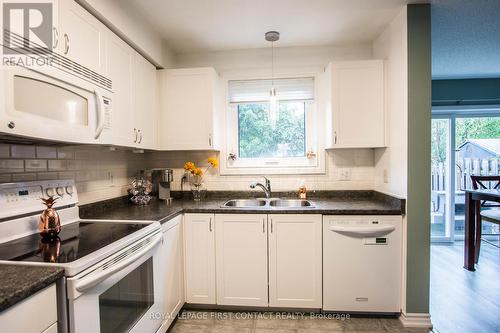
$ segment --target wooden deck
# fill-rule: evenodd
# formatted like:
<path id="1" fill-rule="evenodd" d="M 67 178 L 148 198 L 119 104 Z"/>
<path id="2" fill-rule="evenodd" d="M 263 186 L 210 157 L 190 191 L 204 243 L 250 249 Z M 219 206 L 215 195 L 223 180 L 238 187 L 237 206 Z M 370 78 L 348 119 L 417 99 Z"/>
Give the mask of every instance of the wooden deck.
<path id="1" fill-rule="evenodd" d="M 500 333 L 500 256 L 498 248 L 484 242 L 481 245 L 481 255 L 475 272 L 466 271 L 463 267 L 463 241 L 458 241 L 451 245 L 432 244 L 431 249 L 431 316 L 434 327 L 439 333 Z"/>

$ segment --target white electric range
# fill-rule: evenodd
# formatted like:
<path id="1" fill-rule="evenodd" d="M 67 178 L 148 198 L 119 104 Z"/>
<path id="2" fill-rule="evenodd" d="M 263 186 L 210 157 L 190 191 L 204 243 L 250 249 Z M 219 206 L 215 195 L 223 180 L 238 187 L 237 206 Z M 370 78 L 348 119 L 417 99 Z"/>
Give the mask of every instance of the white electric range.
<path id="1" fill-rule="evenodd" d="M 161 225 L 157 221 L 80 220 L 78 210 L 78 197 L 74 181 L 70 180 L 56 180 L 19 183 L 0 183 L 0 262 L 23 265 L 59 266 L 65 269 L 65 278 L 58 285 L 58 332 L 70 332 L 74 333 L 87 332 L 155 332 L 161 324 L 156 320 L 152 320 L 152 314 L 160 311 L 162 302 L 161 281 L 161 268 L 157 259 L 160 254 L 160 246 L 162 242 Z M 37 230 L 39 216 L 44 208 L 40 198 L 52 195 L 59 198 L 54 206 L 60 215 L 62 228 L 57 238 L 50 241 L 43 240 Z"/>

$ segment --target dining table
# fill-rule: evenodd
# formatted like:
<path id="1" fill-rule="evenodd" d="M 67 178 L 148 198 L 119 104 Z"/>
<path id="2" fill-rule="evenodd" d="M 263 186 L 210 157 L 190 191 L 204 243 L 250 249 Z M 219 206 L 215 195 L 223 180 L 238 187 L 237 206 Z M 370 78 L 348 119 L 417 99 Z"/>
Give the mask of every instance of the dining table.
<path id="1" fill-rule="evenodd" d="M 476 203 L 483 201 L 500 202 L 500 189 L 465 189 L 465 216 L 464 261 L 464 268 L 470 271 L 475 271 L 475 252 L 476 243 L 475 245 L 476 223 L 477 215 L 481 214 L 476 208 L 481 206 Z"/>

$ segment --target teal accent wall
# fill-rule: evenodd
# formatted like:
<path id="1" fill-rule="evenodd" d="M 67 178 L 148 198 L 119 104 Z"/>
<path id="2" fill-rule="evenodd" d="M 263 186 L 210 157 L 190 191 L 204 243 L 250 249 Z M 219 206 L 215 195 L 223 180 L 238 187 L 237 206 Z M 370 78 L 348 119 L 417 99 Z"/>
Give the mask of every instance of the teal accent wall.
<path id="1" fill-rule="evenodd" d="M 431 71 L 431 15 L 430 4 L 412 4 L 407 6 L 408 66 L 408 170 L 407 205 L 407 255 L 406 298 L 406 313 L 429 313 L 430 269 L 430 197 L 431 189 L 430 185 L 431 175 L 431 84 L 432 80 Z"/>
<path id="2" fill-rule="evenodd" d="M 455 79 L 433 80 L 432 83 L 432 105 L 438 106 L 461 105 L 496 105 L 500 104 L 500 78 L 487 78 L 483 79 Z"/>

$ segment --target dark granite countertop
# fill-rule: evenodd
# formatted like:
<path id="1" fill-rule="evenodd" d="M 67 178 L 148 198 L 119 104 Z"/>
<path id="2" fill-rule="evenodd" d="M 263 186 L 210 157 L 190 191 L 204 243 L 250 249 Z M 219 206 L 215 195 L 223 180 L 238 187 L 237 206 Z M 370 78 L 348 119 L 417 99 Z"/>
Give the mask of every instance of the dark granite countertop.
<path id="1" fill-rule="evenodd" d="M 328 191 L 311 193 L 308 199 L 315 204 L 315 208 L 271 208 L 267 209 L 257 208 L 234 208 L 220 207 L 224 202 L 230 199 L 252 197 L 261 193 L 249 192 L 228 192 L 210 192 L 201 202 L 195 202 L 187 195 L 181 198 L 179 192 L 174 195 L 175 199 L 170 203 L 153 199 L 150 204 L 145 206 L 132 205 L 126 197 L 117 198 L 96 203 L 80 206 L 80 217 L 86 219 L 113 219 L 136 220 L 153 220 L 165 222 L 180 214 L 187 213 L 231 213 L 236 214 L 240 213 L 253 214 L 311 214 L 334 215 L 405 215 L 405 200 L 393 197 L 374 191 Z M 273 193 L 273 197 L 286 198 L 295 198 L 292 193 L 280 192 L 282 193 Z"/>
<path id="2" fill-rule="evenodd" d="M 20 265 L 0 264 L 0 312 L 34 294 L 38 291 L 50 285 L 60 278 L 64 276 L 64 269 L 57 267 L 28 266 L 24 265 Z"/>

